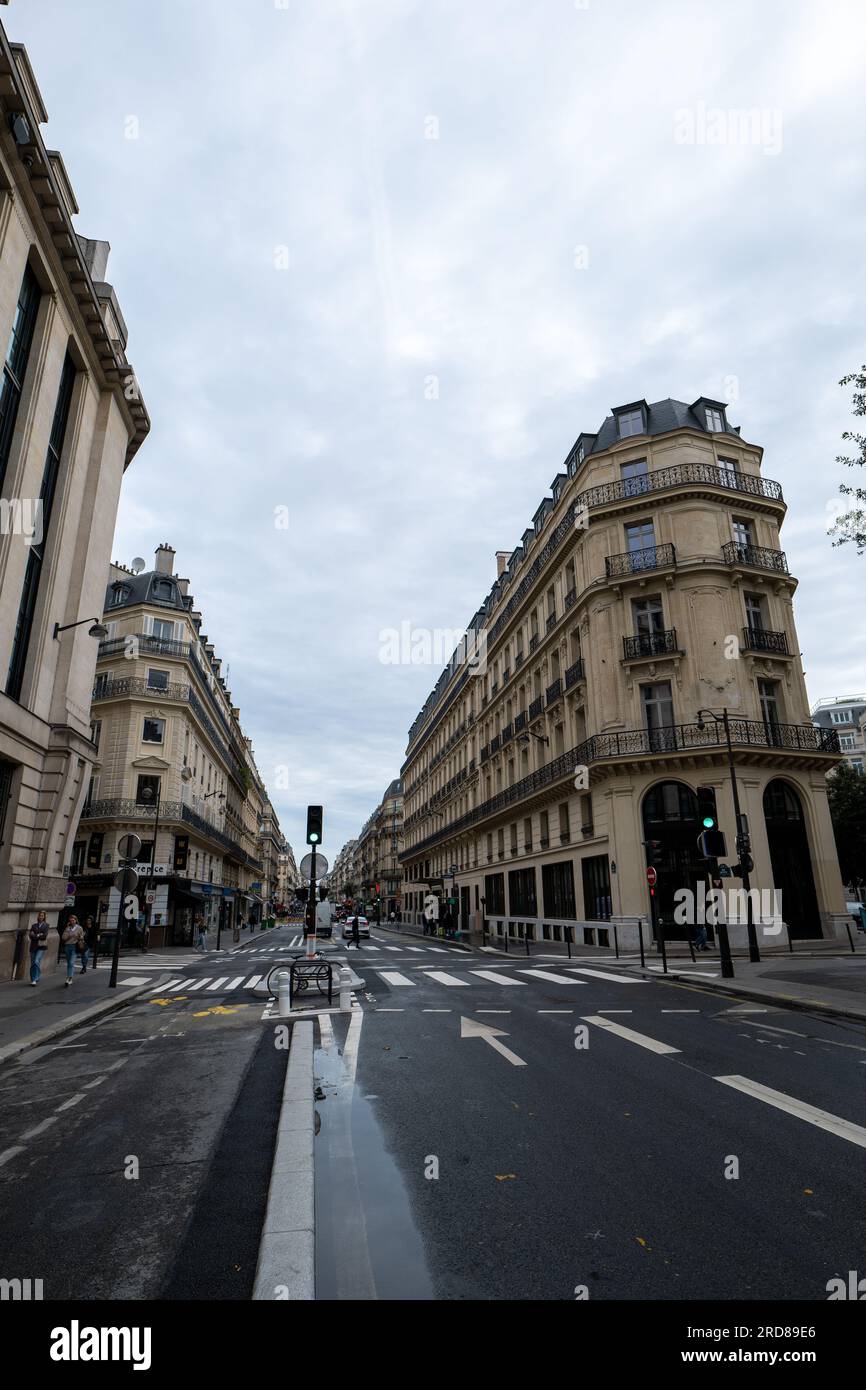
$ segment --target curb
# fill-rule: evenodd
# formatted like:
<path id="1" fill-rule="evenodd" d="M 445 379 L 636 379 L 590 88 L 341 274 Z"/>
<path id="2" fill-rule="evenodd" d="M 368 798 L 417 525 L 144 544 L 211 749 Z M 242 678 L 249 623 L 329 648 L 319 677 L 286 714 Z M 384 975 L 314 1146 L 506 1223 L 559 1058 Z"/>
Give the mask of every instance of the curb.
<path id="1" fill-rule="evenodd" d="M 866 1008 L 859 1012 L 831 1001 L 778 994 L 747 985 L 738 985 L 736 979 L 716 982 L 697 978 L 693 975 L 670 971 L 666 974 L 638 970 L 632 972 L 650 980 L 673 980 L 689 984 L 693 988 L 804 1012 L 817 1012 L 861 1023 L 866 1022 Z"/>
<path id="2" fill-rule="evenodd" d="M 288 1064 L 283 1092 L 275 1152 L 268 1193 L 267 1209 L 261 1235 L 253 1295 L 253 1301 L 310 1300 L 315 1299 L 314 1139 L 313 1022 L 298 1021 L 293 1026 Z"/>
<path id="3" fill-rule="evenodd" d="M 391 932 L 398 937 L 409 937 L 420 940 L 447 940 L 451 947 L 471 953 L 473 948 L 470 944 L 453 938 L 424 937 L 423 932 L 411 930 L 398 930 L 395 926 L 380 924 L 379 930 L 385 930 Z"/>
<path id="4" fill-rule="evenodd" d="M 148 981 L 146 984 L 126 989 L 121 995 L 87 1007 L 83 1010 L 48 1027 L 37 1031 L 0 1048 L 0 1064 L 33 1047 L 41 1045 L 84 1023 L 103 1016 L 120 1009 L 129 1001 L 136 998 L 153 987 L 153 981 Z"/>

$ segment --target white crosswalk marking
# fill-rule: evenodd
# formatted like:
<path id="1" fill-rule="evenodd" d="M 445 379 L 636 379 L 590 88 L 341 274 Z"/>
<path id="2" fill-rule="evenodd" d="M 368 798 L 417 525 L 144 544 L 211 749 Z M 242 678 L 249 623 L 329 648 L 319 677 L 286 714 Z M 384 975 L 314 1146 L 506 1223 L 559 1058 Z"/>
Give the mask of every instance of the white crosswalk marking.
<path id="1" fill-rule="evenodd" d="M 373 945 L 369 945 L 365 949 L 369 952 L 380 952 L 380 947 Z"/>
<path id="2" fill-rule="evenodd" d="M 177 988 L 181 983 L 181 978 L 169 982 L 155 986 L 148 992 L 152 993 L 158 993 Z"/>
<path id="3" fill-rule="evenodd" d="M 439 970 L 424 970 L 424 978 L 433 979 L 442 984 L 448 986 L 454 986 L 469 987 L 469 982 Z"/>
<path id="4" fill-rule="evenodd" d="M 446 948 L 438 948 L 429 946 L 421 949 L 426 949 L 427 951 L 437 953 L 454 954 L 456 952 L 450 951 Z"/>
<path id="5" fill-rule="evenodd" d="M 182 981 L 181 981 L 179 985 L 172 987 L 176 989 L 187 990 L 195 981 L 195 977 L 191 977 Z M 168 987 L 161 986 L 159 991 L 163 991 Z"/>
<path id="6" fill-rule="evenodd" d="M 229 977 L 219 977 L 207 986 L 207 990 L 217 990 L 220 986 L 225 985 Z"/>
<path id="7" fill-rule="evenodd" d="M 649 982 L 643 979 L 634 977 L 628 977 L 600 970 L 577 967 L 565 967 L 577 973 L 595 978 L 603 979 L 619 983 L 636 984 L 644 984 Z"/>
<path id="8" fill-rule="evenodd" d="M 527 981 L 518 980 L 511 976 L 506 975 L 490 970 L 472 970 L 470 973 L 498 984 L 507 985 L 525 985 Z"/>
<path id="9" fill-rule="evenodd" d="M 234 989 L 243 982 L 244 976 L 240 975 L 229 981 L 229 982 L 226 986 L 226 990 L 229 991 Z"/>
<path id="10" fill-rule="evenodd" d="M 585 981 L 576 980 L 571 977 L 555 973 L 555 972 L 542 969 L 521 969 L 519 973 L 531 976 L 535 978 L 562 984 L 581 985 Z"/>
<path id="11" fill-rule="evenodd" d="M 393 952 L 402 953 L 402 949 L 397 947 L 391 946 L 387 946 L 383 949 Z"/>
<path id="12" fill-rule="evenodd" d="M 204 987 L 207 983 L 207 977 L 198 980 L 188 986 L 188 993 Z"/>
<path id="13" fill-rule="evenodd" d="M 393 986 L 412 986 L 416 983 L 399 972 L 393 971 L 379 971 L 377 972 L 384 981 Z"/>
<path id="14" fill-rule="evenodd" d="M 423 953 L 425 948 L 410 947 L 406 947 L 405 950 L 409 952 L 418 953 Z"/>
<path id="15" fill-rule="evenodd" d="M 253 975 L 246 981 L 245 988 L 252 989 L 263 979 L 263 975 Z"/>

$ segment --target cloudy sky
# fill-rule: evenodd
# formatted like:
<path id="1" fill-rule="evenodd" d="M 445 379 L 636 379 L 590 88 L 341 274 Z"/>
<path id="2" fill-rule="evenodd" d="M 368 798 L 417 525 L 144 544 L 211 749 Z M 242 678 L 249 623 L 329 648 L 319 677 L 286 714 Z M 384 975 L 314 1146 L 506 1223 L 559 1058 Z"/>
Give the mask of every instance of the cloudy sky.
<path id="1" fill-rule="evenodd" d="M 491 586 L 496 549 L 514 547 L 580 429 L 596 430 L 612 406 L 636 399 L 723 397 L 745 438 L 765 446 L 764 473 L 782 483 L 790 511 L 782 542 L 801 585 L 796 608 L 810 698 L 866 690 L 866 559 L 826 538 L 842 471 L 834 461 L 852 417 L 838 379 L 864 362 L 866 203 L 864 199 L 866 12 L 860 0 L 725 0 L 307 0 L 15 0 L 1 14 L 11 39 L 26 42 L 50 116 L 45 143 L 62 151 L 80 205 L 79 232 L 112 242 L 109 270 L 130 329 L 129 349 L 154 425 L 126 477 L 114 551 L 124 563 L 168 540 L 195 594 L 289 839 L 300 848 L 306 802 L 324 802 L 326 853 L 356 832 L 403 761 L 408 727 L 438 676 L 438 667 L 381 665 L 379 633 L 407 621 L 415 628 L 463 628 Z M 279 768 L 288 767 L 288 790 L 275 789 Z"/>

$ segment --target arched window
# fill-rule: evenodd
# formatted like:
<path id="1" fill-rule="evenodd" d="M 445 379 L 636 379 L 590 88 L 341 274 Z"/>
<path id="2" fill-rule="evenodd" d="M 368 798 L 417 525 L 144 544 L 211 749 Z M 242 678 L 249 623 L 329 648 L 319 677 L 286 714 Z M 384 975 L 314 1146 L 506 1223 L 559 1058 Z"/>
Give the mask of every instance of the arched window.
<path id="1" fill-rule="evenodd" d="M 775 821 L 803 821 L 802 810 L 799 798 L 788 784 L 779 780 L 774 780 L 767 785 L 763 798 L 763 806 L 765 817 Z"/>

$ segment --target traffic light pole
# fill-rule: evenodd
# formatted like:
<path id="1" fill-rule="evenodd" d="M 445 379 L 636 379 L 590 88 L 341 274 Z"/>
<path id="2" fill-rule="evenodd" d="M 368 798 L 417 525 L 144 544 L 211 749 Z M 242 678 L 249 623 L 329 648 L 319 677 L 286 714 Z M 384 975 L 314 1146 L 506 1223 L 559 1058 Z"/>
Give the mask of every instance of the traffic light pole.
<path id="1" fill-rule="evenodd" d="M 307 939 L 307 947 L 306 954 L 308 958 L 314 957 L 316 952 L 316 919 L 317 905 L 315 900 L 316 884 L 316 847 L 315 842 L 311 848 L 311 862 L 309 896 L 309 901 L 312 906 L 311 919 L 312 930 Z"/>
<path id="2" fill-rule="evenodd" d="M 741 819 L 740 807 L 729 721 L 728 710 L 725 706 L 722 711 L 722 718 L 725 734 L 737 833 L 736 840 L 742 873 L 742 881 L 746 896 L 747 924 L 749 959 L 751 963 L 757 963 L 761 960 L 752 910 L 752 903 L 750 895 L 750 877 L 745 865 L 748 858 L 749 848 L 747 842 L 741 850 L 742 837 L 740 833 Z M 730 963 L 730 951 L 727 939 L 727 924 L 724 925 L 725 953 Z M 722 935 L 720 930 L 720 949 Z M 731 977 L 734 968 L 731 966 Z"/>

